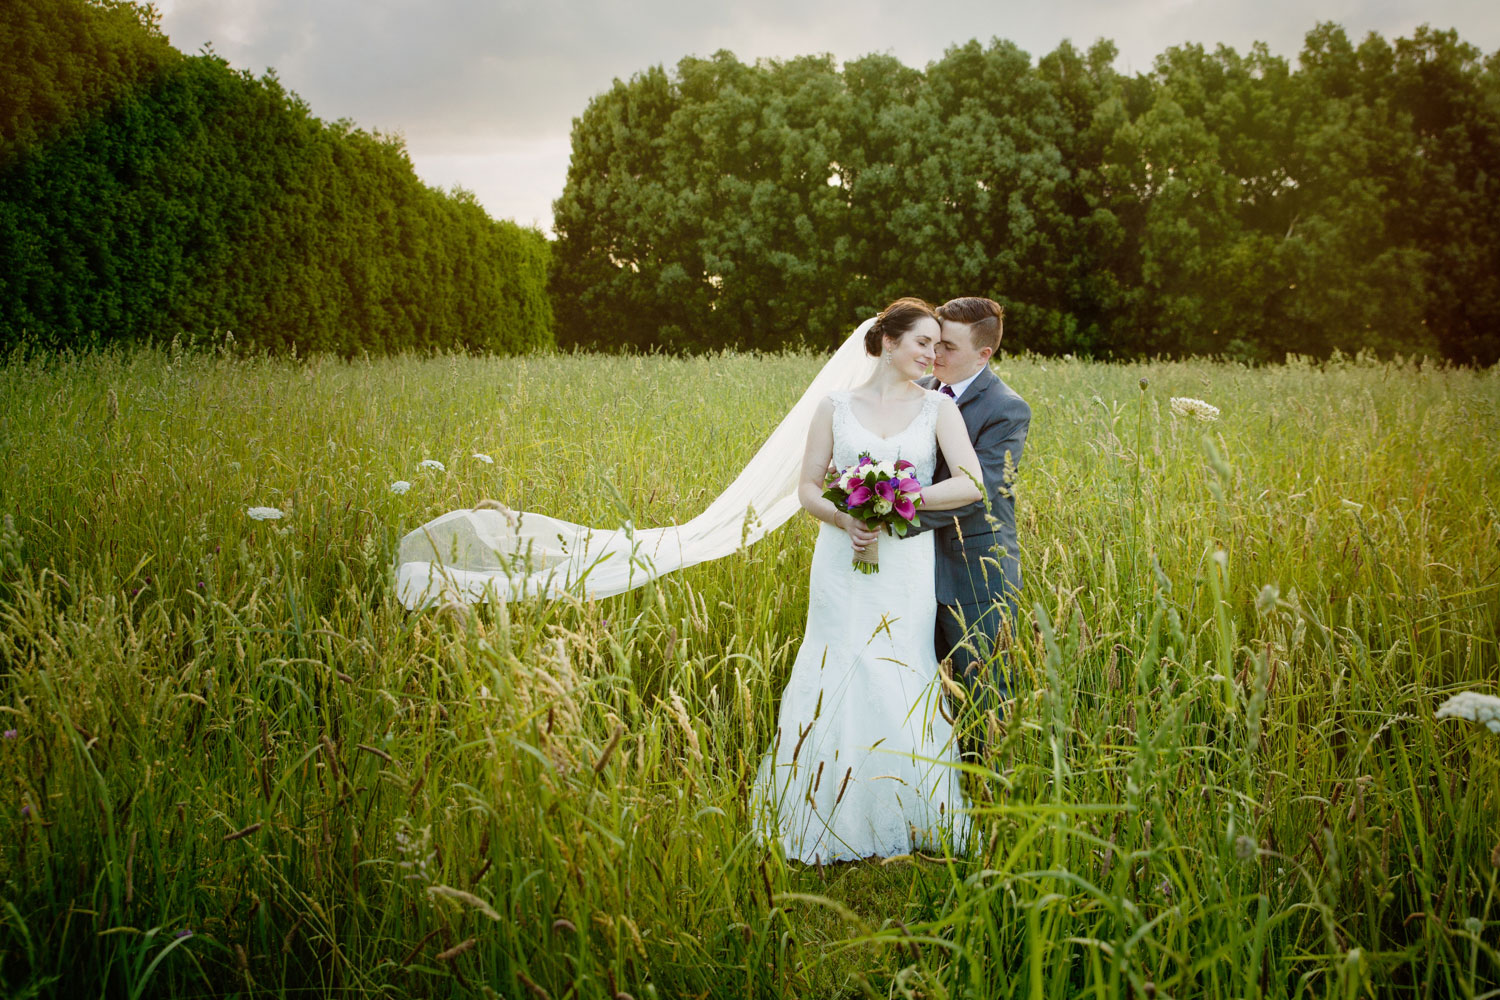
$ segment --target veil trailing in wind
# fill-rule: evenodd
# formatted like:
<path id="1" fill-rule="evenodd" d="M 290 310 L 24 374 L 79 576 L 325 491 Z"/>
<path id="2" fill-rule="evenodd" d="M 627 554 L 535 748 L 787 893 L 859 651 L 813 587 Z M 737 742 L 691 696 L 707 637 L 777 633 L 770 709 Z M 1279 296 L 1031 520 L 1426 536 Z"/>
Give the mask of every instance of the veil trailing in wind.
<path id="1" fill-rule="evenodd" d="M 800 509 L 797 489 L 804 447 L 814 410 L 828 393 L 862 384 L 874 370 L 875 360 L 864 352 L 864 335 L 874 319 L 863 322 L 840 347 L 733 482 L 703 512 L 683 525 L 639 529 L 629 523 L 613 528 L 585 527 L 537 513 L 481 509 L 450 511 L 405 535 L 398 546 L 395 571 L 396 597 L 409 609 L 445 602 L 476 603 L 569 593 L 598 598 L 622 593 L 674 570 L 730 555 L 781 526 Z"/>

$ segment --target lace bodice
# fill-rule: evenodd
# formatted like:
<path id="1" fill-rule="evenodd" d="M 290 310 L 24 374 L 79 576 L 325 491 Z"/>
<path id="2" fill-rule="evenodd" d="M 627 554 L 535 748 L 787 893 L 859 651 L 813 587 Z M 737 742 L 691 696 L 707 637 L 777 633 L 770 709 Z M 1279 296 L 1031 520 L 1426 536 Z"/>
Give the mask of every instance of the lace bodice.
<path id="1" fill-rule="evenodd" d="M 917 415 L 904 429 L 888 438 L 883 438 L 866 428 L 852 412 L 849 392 L 833 392 L 829 397 L 833 404 L 833 460 L 837 468 L 844 469 L 855 463 L 863 452 L 868 452 L 876 461 L 906 459 L 916 466 L 916 477 L 924 486 L 931 485 L 936 463 L 937 449 L 935 430 L 941 395 L 928 390 Z"/>

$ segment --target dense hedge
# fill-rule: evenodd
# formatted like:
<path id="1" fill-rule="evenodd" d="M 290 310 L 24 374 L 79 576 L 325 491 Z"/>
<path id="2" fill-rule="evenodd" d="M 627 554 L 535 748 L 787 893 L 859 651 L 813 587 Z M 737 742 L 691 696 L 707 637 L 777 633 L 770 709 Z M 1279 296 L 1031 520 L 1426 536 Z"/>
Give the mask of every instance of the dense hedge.
<path id="1" fill-rule="evenodd" d="M 556 211 L 553 284 L 561 342 L 597 346 L 772 347 L 801 340 L 825 346 L 896 295 L 988 295 L 1008 304 L 1007 341 L 1037 351 L 1123 356 L 1159 353 L 1218 353 L 1250 359 L 1368 349 L 1493 362 L 1500 354 L 1500 63 L 1448 33 L 1423 28 L 1393 44 L 1375 34 L 1355 45 L 1334 25 L 1310 31 L 1296 70 L 1258 45 L 1247 54 L 1192 45 L 1167 50 L 1146 75 L 1121 75 L 1108 41 L 1081 52 L 1066 44 L 1036 61 L 1007 41 L 961 44 L 921 72 L 879 55 L 836 65 L 830 56 L 744 65 L 728 53 L 648 70 L 596 97 L 574 124 L 571 172 Z"/>
<path id="2" fill-rule="evenodd" d="M 470 195 L 431 190 L 417 180 L 400 141 L 317 119 L 271 75 L 257 79 L 210 53 L 189 57 L 172 49 L 157 29 L 152 12 L 124 3 L 91 4 L 75 0 L 9 0 L 0 10 L 0 243 L 0 341 L 31 339 L 63 345 L 231 332 L 250 347 L 351 353 L 451 347 L 513 353 L 552 344 L 552 315 L 545 287 L 549 246 L 539 232 L 490 219 Z"/>

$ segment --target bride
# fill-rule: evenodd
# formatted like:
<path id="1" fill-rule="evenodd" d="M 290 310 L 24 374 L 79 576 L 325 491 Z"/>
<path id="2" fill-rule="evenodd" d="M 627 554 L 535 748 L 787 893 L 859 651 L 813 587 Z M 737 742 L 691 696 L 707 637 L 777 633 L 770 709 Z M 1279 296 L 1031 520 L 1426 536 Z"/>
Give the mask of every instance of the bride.
<path id="1" fill-rule="evenodd" d="M 820 496 L 830 459 L 843 469 L 867 451 L 877 460 L 903 458 L 916 464 L 927 512 L 957 508 L 980 498 L 978 461 L 953 400 L 913 384 L 933 362 L 940 326 L 930 305 L 903 298 L 851 334 L 729 487 L 700 514 L 684 524 L 655 528 L 594 528 L 485 501 L 476 508 L 448 512 L 411 530 L 399 543 L 393 575 L 396 596 L 409 610 L 451 601 L 474 603 L 576 593 L 597 599 L 628 591 L 672 571 L 740 551 L 804 508 L 824 522 L 814 549 L 806 632 L 780 705 L 778 734 L 761 764 L 756 784 L 756 825 L 763 834 L 780 838 L 788 857 L 821 862 L 906 853 L 915 847 L 961 851 L 967 835 L 951 728 L 941 714 L 935 636 L 934 550 L 931 532 L 878 539 L 879 573 L 866 575 L 852 569 L 852 554 L 877 538 Z M 955 476 L 932 485 L 938 447 Z M 806 441 L 799 470 L 796 450 Z"/>
<path id="2" fill-rule="evenodd" d="M 781 700 L 776 737 L 760 763 L 755 788 L 756 827 L 763 836 L 779 838 L 786 857 L 821 863 L 906 853 L 920 848 L 961 853 L 967 834 L 952 727 L 938 709 L 943 697 L 933 640 L 936 611 L 932 533 L 878 537 L 878 573 L 864 574 L 853 569 L 853 553 L 877 541 L 877 536 L 822 496 L 829 463 L 844 470 L 868 452 L 876 461 L 904 459 L 915 464 L 927 511 L 955 509 L 980 499 L 980 466 L 954 400 L 913 383 L 931 367 L 941 327 L 933 309 L 922 300 L 907 298 L 893 302 L 865 332 L 865 351 L 880 360 L 872 377 L 852 390 L 825 395 L 814 410 L 802 462 L 797 496 L 803 508 L 822 522 L 813 554 L 806 631 Z M 954 476 L 932 484 L 939 447 Z"/>

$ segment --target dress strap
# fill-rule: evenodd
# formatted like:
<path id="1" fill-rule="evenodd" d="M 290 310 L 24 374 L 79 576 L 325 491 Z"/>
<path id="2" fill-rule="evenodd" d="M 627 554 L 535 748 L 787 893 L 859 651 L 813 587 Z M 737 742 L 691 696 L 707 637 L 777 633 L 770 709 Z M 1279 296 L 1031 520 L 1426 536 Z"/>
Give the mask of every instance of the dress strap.
<path id="1" fill-rule="evenodd" d="M 933 390 L 928 390 L 924 401 L 922 415 L 923 419 L 935 429 L 938 411 L 944 396 L 940 392 Z"/>

